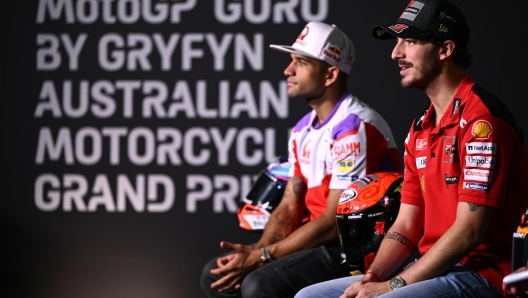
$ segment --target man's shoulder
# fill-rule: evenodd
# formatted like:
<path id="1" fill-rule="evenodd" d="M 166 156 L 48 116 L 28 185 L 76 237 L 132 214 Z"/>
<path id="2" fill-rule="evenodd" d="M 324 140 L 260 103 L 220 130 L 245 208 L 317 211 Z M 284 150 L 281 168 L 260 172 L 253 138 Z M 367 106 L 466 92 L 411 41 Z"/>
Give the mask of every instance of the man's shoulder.
<path id="1" fill-rule="evenodd" d="M 341 106 L 342 113 L 344 118 L 350 115 L 354 115 L 359 119 L 364 122 L 375 123 L 383 122 L 384 123 L 386 122 L 382 115 L 372 107 L 357 97 L 351 94 L 349 94 L 344 100 Z"/>
<path id="2" fill-rule="evenodd" d="M 300 131 L 305 127 L 309 126 L 311 122 L 313 111 L 311 111 L 307 113 L 295 124 L 294 129 L 296 132 Z"/>
<path id="3" fill-rule="evenodd" d="M 467 100 L 466 105 L 462 113 L 463 117 L 468 123 L 476 121 L 483 118 L 498 118 L 507 122 L 512 128 L 520 139 L 524 141 L 523 133 L 515 118 L 509 109 L 500 98 L 490 92 L 489 92 L 477 84 L 472 87 L 472 96 Z"/>

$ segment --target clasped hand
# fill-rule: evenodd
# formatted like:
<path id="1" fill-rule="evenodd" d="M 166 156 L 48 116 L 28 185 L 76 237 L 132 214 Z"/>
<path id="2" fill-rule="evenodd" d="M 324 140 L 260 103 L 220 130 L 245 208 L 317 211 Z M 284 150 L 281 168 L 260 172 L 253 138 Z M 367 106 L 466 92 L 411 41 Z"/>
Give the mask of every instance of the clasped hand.
<path id="1" fill-rule="evenodd" d="M 232 251 L 232 253 L 217 259 L 217 269 L 212 269 L 210 272 L 217 275 L 223 275 L 223 277 L 211 284 L 211 288 L 217 288 L 220 292 L 232 289 L 239 289 L 243 278 L 248 274 L 261 266 L 260 250 L 251 246 L 231 243 L 229 242 L 223 241 L 219 244 L 224 250 Z"/>
<path id="2" fill-rule="evenodd" d="M 367 277 L 364 278 L 356 282 L 349 286 L 339 298 L 373 298 L 388 292 L 388 286 L 387 282 L 377 282 L 377 280 L 371 280 Z"/>

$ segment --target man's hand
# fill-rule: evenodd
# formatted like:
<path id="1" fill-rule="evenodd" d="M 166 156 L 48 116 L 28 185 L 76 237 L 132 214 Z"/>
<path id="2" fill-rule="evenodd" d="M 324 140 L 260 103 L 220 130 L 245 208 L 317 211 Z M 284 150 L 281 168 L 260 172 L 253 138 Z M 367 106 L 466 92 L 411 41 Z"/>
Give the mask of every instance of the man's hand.
<path id="1" fill-rule="evenodd" d="M 502 286 L 503 291 L 507 293 L 507 297 L 528 297 L 528 280 L 524 280 L 516 283 L 511 284 L 507 284 L 503 283 Z M 527 266 L 521 267 L 512 273 L 516 273 L 528 270 L 528 263 Z"/>
<path id="2" fill-rule="evenodd" d="M 212 274 L 223 275 L 219 280 L 211 284 L 211 288 L 216 288 L 221 292 L 234 288 L 235 289 L 239 289 L 243 278 L 252 271 L 260 267 L 261 266 L 260 249 L 254 248 L 255 247 L 239 244 L 235 244 L 223 241 L 219 244 L 223 249 L 233 251 L 233 253 L 226 256 L 220 257 L 217 261 L 218 268 L 210 271 Z"/>
<path id="3" fill-rule="evenodd" d="M 365 277 L 349 286 L 339 298 L 373 298 L 383 294 L 389 291 L 388 282 L 378 282 L 374 277 L 374 279 L 369 275 L 365 275 Z"/>

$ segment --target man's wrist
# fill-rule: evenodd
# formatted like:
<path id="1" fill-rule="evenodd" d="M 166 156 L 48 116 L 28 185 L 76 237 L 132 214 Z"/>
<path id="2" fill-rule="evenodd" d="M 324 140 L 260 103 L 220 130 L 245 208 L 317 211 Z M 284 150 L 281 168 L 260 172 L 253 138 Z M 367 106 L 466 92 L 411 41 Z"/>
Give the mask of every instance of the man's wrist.
<path id="1" fill-rule="evenodd" d="M 389 280 L 389 289 L 390 291 L 403 287 L 407 285 L 404 279 L 399 276 L 396 276 Z"/>
<path id="2" fill-rule="evenodd" d="M 274 260 L 269 251 L 267 246 L 265 246 L 261 248 L 261 259 L 262 265 L 268 264 L 269 263 Z"/>
<path id="3" fill-rule="evenodd" d="M 368 271 L 364 274 L 367 275 L 371 275 L 376 278 L 378 282 L 382 282 L 386 280 L 383 276 L 375 273 L 371 271 Z"/>

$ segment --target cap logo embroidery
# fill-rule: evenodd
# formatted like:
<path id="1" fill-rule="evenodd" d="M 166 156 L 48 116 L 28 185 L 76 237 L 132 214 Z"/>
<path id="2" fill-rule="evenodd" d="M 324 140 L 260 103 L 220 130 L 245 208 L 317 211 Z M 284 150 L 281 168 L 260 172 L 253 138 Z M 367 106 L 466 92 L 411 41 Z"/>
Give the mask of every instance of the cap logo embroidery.
<path id="1" fill-rule="evenodd" d="M 309 31 L 309 27 L 307 26 L 305 26 L 305 27 L 301 33 L 300 33 L 295 42 L 295 43 L 299 44 L 303 46 L 306 46 L 306 41 L 305 43 L 304 38 L 308 35 Z"/>
<path id="2" fill-rule="evenodd" d="M 389 26 L 388 28 L 399 34 L 400 33 L 405 29 L 409 27 L 408 26 L 403 24 L 397 24 L 395 25 Z"/>
<path id="3" fill-rule="evenodd" d="M 444 20 L 442 19 L 450 20 L 448 21 L 454 22 L 456 23 L 457 21 L 453 18 L 445 14 L 445 12 L 440 12 L 439 15 L 439 19 Z"/>
<path id="4" fill-rule="evenodd" d="M 309 31 L 309 27 L 307 26 L 305 26 L 305 27 L 301 33 L 299 34 L 298 39 L 303 40 L 304 40 L 304 38 L 308 35 Z"/>
<path id="5" fill-rule="evenodd" d="M 418 1 L 411 1 L 404 11 L 400 17 L 401 18 L 407 19 L 411 21 L 414 21 L 417 16 L 423 8 L 425 4 Z"/>
<path id="6" fill-rule="evenodd" d="M 342 53 L 338 46 L 332 45 L 330 43 L 323 49 L 322 54 L 337 62 L 340 62 L 341 60 L 341 55 Z"/>
<path id="7" fill-rule="evenodd" d="M 378 37 L 386 33 L 387 33 L 387 31 L 383 29 L 378 29 L 380 30 L 376 30 L 376 34 Z"/>
<path id="8" fill-rule="evenodd" d="M 448 29 L 442 24 L 440 24 L 440 26 L 439 31 L 442 32 L 447 33 L 448 31 Z"/>
<path id="9" fill-rule="evenodd" d="M 410 7 L 406 8 L 405 12 L 416 14 L 418 14 L 418 13 L 420 10 L 413 7 Z"/>

